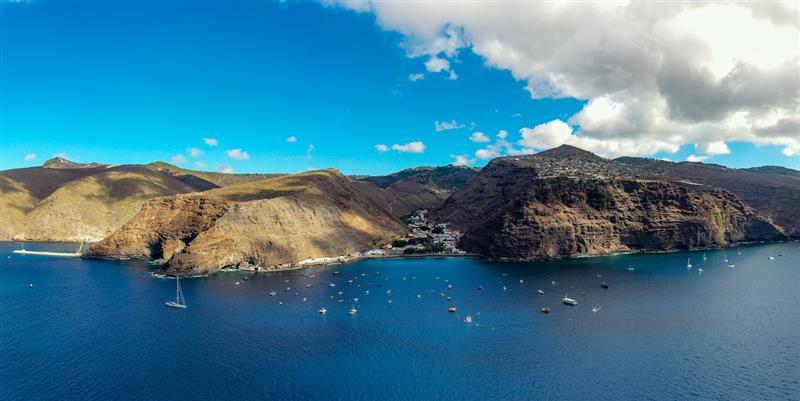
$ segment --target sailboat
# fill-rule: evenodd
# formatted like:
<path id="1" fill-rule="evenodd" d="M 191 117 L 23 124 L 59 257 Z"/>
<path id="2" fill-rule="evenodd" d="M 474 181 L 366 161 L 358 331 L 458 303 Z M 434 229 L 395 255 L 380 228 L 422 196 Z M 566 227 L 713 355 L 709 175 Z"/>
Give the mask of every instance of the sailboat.
<path id="1" fill-rule="evenodd" d="M 691 269 L 692 267 L 691 259 L 689 258 L 687 258 L 687 269 Z"/>
<path id="2" fill-rule="evenodd" d="M 702 257 L 703 261 L 706 261 L 707 259 L 706 255 L 704 252 Z"/>
<path id="3" fill-rule="evenodd" d="M 169 301 L 165 303 L 166 306 L 175 308 L 186 309 L 187 307 L 181 288 L 180 284 L 179 277 L 176 276 L 176 297 L 175 301 Z"/>

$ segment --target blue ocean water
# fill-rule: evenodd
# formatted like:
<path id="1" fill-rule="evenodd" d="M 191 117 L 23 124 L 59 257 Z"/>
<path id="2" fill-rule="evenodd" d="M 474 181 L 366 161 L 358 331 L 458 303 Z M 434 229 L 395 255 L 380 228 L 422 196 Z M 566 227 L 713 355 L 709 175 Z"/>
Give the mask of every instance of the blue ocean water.
<path id="1" fill-rule="evenodd" d="M 137 261 L 118 262 L 12 255 L 15 243 L 0 243 L 0 400 L 188 400 L 207 399 L 362 400 L 521 400 L 544 399 L 571 400 L 799 400 L 800 392 L 800 242 L 741 247 L 741 256 L 733 249 L 703 252 L 620 256 L 521 264 L 495 263 L 469 258 L 376 260 L 290 272 L 250 274 L 236 272 L 180 281 L 190 308 L 181 311 L 163 306 L 174 295 L 175 281 L 151 276 L 152 265 Z M 67 245 L 27 244 L 26 249 L 73 249 Z M 566 293 L 580 303 L 572 308 L 559 302 Z M 723 261 L 726 255 L 737 267 L 729 268 Z M 348 316 L 350 306 L 357 306 L 358 315 Z M 549 315 L 539 312 L 545 305 L 553 309 Z M 599 287 L 601 281 L 609 282 L 609 290 Z M 696 267 L 686 269 L 687 256 Z M 468 314 L 474 323 L 463 322 Z"/>

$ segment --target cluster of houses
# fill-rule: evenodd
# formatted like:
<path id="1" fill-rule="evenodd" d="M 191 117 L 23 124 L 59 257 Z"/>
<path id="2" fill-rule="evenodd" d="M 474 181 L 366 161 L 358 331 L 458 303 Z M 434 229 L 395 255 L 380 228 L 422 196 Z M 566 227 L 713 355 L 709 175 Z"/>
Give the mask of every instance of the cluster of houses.
<path id="1" fill-rule="evenodd" d="M 637 168 L 608 160 L 581 158 L 571 158 L 531 157 L 524 160 L 533 163 L 539 178 L 549 178 L 564 177 L 574 179 L 599 179 L 603 180 L 618 177 L 627 177 L 636 178 L 640 176 L 641 171 Z"/>
<path id="2" fill-rule="evenodd" d="M 363 254 L 368 257 L 393 256 L 416 254 L 446 254 L 453 255 L 466 253 L 456 247 L 462 235 L 459 231 L 450 229 L 447 224 L 433 224 L 427 217 L 429 211 L 422 209 L 416 211 L 406 218 L 406 222 L 410 233 L 406 238 L 398 239 L 383 247 L 369 250 Z"/>

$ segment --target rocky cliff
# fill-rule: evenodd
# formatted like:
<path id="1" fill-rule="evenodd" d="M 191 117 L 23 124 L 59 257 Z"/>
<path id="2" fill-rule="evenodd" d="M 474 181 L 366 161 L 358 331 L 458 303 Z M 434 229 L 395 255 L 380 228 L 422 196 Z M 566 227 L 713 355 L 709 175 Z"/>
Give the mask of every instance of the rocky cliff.
<path id="1" fill-rule="evenodd" d="M 690 162 L 677 163 L 643 158 L 622 157 L 616 160 L 622 164 L 638 167 L 643 175 L 667 180 L 688 182 L 702 186 L 723 188 L 734 193 L 740 198 L 784 230 L 787 235 L 800 238 L 800 177 L 800 171 L 773 166 L 745 169 L 735 169 L 718 165 Z"/>
<path id="2" fill-rule="evenodd" d="M 322 170 L 230 186 L 200 193 L 158 198 L 147 202 L 138 214 L 119 230 L 90 248 L 86 256 L 100 258 L 150 258 L 165 262 L 166 273 L 175 275 L 211 273 L 223 268 L 245 265 L 257 265 L 267 268 L 296 263 L 313 258 L 340 256 L 370 248 L 405 233 L 405 227 L 391 215 L 387 206 L 373 193 L 378 187 L 365 188 L 363 183 L 352 182 L 335 170 Z"/>
<path id="3" fill-rule="evenodd" d="M 465 250 L 485 256 L 521 260 L 567 256 L 599 255 L 627 251 L 662 251 L 721 246 L 740 241 L 778 240 L 785 238 L 779 229 L 732 193 L 721 189 L 688 185 L 665 181 L 645 180 L 633 177 L 639 172 L 605 159 L 581 158 L 562 159 L 557 152 L 538 156 L 511 157 L 495 159 L 472 181 L 453 195 L 439 208 L 433 211 L 431 217 L 438 222 L 448 222 L 464 233 L 461 245 Z M 557 174 L 575 166 L 584 166 L 573 173 Z"/>

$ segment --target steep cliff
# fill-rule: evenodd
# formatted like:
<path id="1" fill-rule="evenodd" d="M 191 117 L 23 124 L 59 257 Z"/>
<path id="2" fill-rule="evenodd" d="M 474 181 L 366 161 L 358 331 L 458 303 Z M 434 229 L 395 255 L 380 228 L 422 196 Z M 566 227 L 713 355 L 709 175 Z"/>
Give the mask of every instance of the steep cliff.
<path id="1" fill-rule="evenodd" d="M 785 238 L 781 231 L 732 193 L 721 189 L 634 178 L 638 171 L 609 160 L 570 156 L 565 158 L 557 152 L 536 156 L 511 157 L 495 159 L 472 181 L 453 195 L 439 208 L 433 211 L 431 216 L 435 221 L 448 222 L 464 232 L 461 245 L 465 250 L 491 257 L 525 260 L 566 256 L 598 255 L 626 251 L 661 251 L 721 246 L 740 241 L 778 240 Z"/>
<path id="2" fill-rule="evenodd" d="M 676 163 L 652 159 L 624 157 L 616 160 L 629 166 L 637 166 L 645 175 L 676 181 L 684 181 L 711 187 L 719 187 L 735 193 L 741 199 L 782 228 L 787 235 L 800 238 L 800 177 L 800 171 L 773 166 L 745 169 L 735 169 L 718 165 L 689 162 Z"/>
<path id="3" fill-rule="evenodd" d="M 119 230 L 90 248 L 87 257 L 110 258 L 151 258 L 163 261 L 168 274 L 198 274 L 214 272 L 222 268 L 246 264 L 262 266 L 266 268 L 299 262 L 307 259 L 337 256 L 367 249 L 406 232 L 404 226 L 389 214 L 388 206 L 380 202 L 363 183 L 352 182 L 335 170 L 322 170 L 230 186 L 200 193 L 154 199 L 146 203 L 140 212 Z"/>

